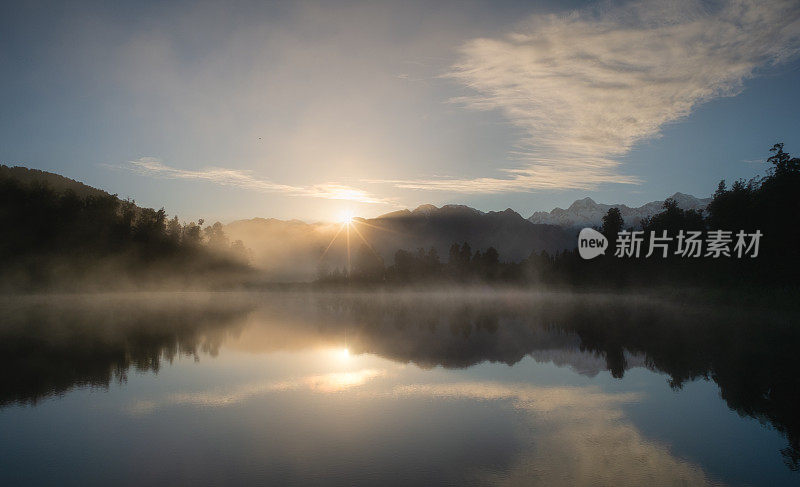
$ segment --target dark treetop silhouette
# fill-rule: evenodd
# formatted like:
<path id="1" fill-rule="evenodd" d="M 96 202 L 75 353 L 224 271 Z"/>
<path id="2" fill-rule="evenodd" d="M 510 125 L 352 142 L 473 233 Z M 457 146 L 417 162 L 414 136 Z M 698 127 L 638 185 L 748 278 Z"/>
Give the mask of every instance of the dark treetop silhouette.
<path id="1" fill-rule="evenodd" d="M 473 252 L 469 242 L 453 243 L 446 262 L 441 262 L 435 248 L 419 248 L 415 251 L 399 250 L 394 254 L 394 263 L 386 267 L 376 252 L 366 245 L 358 251 L 351 273 L 346 269 L 320 273 L 319 283 L 337 283 L 384 282 L 402 284 L 414 282 L 487 282 L 517 284 L 541 284 L 576 287 L 630 287 L 678 284 L 714 288 L 733 286 L 748 288 L 766 286 L 795 287 L 800 269 L 800 199 L 796 196 L 800 188 L 800 159 L 793 158 L 783 151 L 783 144 L 775 144 L 771 150 L 774 154 L 766 160 L 773 165 L 764 177 L 737 181 L 728 189 L 724 181 L 720 183 L 706 212 L 680 208 L 674 199 L 666 200 L 660 213 L 640 221 L 645 238 L 642 248 L 648 249 L 650 232 L 660 235 L 665 231 L 674 237 L 679 231 L 698 231 L 719 230 L 755 232 L 763 233 L 758 259 L 717 259 L 703 256 L 696 259 L 686 259 L 671 253 L 665 258 L 626 259 L 613 256 L 618 233 L 625 228 L 618 208 L 609 209 L 599 230 L 608 238 L 610 251 L 594 260 L 586 261 L 578 256 L 577 250 L 531 252 L 528 258 L 520 261 L 501 261 L 495 248 L 490 246 Z"/>
<path id="2" fill-rule="evenodd" d="M 365 243 L 355 250 L 350 268 L 331 270 L 321 266 L 317 281 L 325 285 L 487 282 L 520 285 L 538 284 L 575 287 L 646 286 L 675 284 L 710 287 L 795 286 L 800 266 L 800 213 L 800 160 L 784 152 L 782 144 L 775 144 L 768 160 L 772 167 L 763 178 L 735 182 L 729 190 L 723 180 L 705 211 L 680 209 L 675 201 L 667 199 L 662 212 L 640 221 L 646 237 L 651 233 L 699 230 L 759 231 L 764 235 L 758 259 L 683 259 L 670 254 L 667 258 L 621 259 L 612 255 L 618 233 L 624 224 L 618 208 L 609 209 L 599 229 L 609 238 L 611 251 L 591 261 L 581 260 L 574 248 L 577 238 L 552 225 L 534 225 L 511 210 L 484 214 L 465 207 L 420 208 L 412 212 L 399 212 L 364 222 Z M 221 287 L 248 281 L 254 274 L 246 269 L 249 252 L 240 240 L 231 244 L 220 222 L 203 228 L 203 221 L 183 223 L 176 217 L 168 219 L 165 211 L 139 207 L 129 201 L 54 174 L 0 166 L 0 225 L 6 230 L 0 245 L 0 282 L 6 290 L 21 291 L 52 287 L 105 289 L 132 284 L 151 286 L 167 281 L 182 286 L 204 283 Z M 405 235 L 413 250 L 385 249 L 396 235 Z M 317 262 L 324 249 L 313 244 L 316 254 L 301 260 Z"/>
<path id="3" fill-rule="evenodd" d="M 159 210 L 138 207 L 135 203 L 54 174 L 17 167 L 0 166 L 0 226 L 5 231 L 0 243 L 0 285 L 10 290 L 20 291 L 50 287 L 73 288 L 77 285 L 106 289 L 137 282 L 152 285 L 163 279 L 190 280 L 223 272 L 243 272 L 246 268 L 247 252 L 241 242 L 229 243 L 220 223 L 202 228 L 203 221 L 183 223 L 176 216 L 169 220 L 163 208 Z"/>
<path id="4" fill-rule="evenodd" d="M 581 363 L 582 374 L 593 374 L 605 368 L 619 379 L 634 365 L 666 373 L 673 388 L 698 379 L 715 381 L 729 407 L 742 415 L 751 416 L 783 433 L 790 444 L 781 452 L 789 468 L 797 469 L 800 461 L 800 417 L 796 411 L 800 393 L 800 377 L 796 372 L 800 332 L 797 308 L 769 309 L 760 306 L 708 305 L 696 300 L 677 302 L 639 296 L 576 294 L 531 295 L 526 293 L 416 294 L 283 293 L 276 295 L 224 295 L 145 296 L 119 295 L 100 299 L 2 298 L 6 316 L 0 328 L 0 406 L 18 403 L 29 404 L 78 386 L 108 387 L 113 380 L 125 382 L 128 370 L 158 372 L 163 362 L 182 354 L 200 359 L 203 354 L 215 355 L 226 337 L 238 335 L 243 326 L 267 326 L 271 333 L 269 342 L 279 347 L 314 347 L 347 334 L 350 354 L 371 353 L 399 362 L 412 362 L 421 367 L 466 368 L 485 361 L 514 364 L 527 356 L 546 361 L 563 355 L 565 366 L 573 357 L 594 358 L 594 373 Z M 254 311 L 259 320 L 244 319 Z"/>

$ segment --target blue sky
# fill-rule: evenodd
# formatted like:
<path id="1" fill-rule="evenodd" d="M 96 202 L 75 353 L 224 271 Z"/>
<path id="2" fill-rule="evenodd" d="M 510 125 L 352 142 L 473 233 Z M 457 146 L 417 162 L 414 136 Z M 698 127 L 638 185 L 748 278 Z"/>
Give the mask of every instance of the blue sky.
<path id="1" fill-rule="evenodd" d="M 460 203 L 486 210 L 513 208 L 526 216 L 589 196 L 600 202 L 638 205 L 679 191 L 707 197 L 720 179 L 749 178 L 763 173 L 770 145 L 783 140 L 789 152 L 800 153 L 800 5 L 791 1 L 759 2 L 744 0 L 708 3 L 681 0 L 673 2 L 410 2 L 144 3 L 4 3 L 0 17 L 0 163 L 53 171 L 189 219 L 230 220 L 257 216 L 329 221 L 346 212 L 369 216 L 426 203 Z"/>

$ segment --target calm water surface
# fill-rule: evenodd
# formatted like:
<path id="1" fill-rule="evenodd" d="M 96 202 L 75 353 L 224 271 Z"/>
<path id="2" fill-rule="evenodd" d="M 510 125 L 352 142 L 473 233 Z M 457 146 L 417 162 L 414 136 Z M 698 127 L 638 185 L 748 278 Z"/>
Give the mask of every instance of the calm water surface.
<path id="1" fill-rule="evenodd" d="M 0 326 L 0 485 L 396 485 L 797 485 L 800 427 L 797 347 L 800 343 L 800 323 L 794 314 L 747 308 L 715 307 L 620 296 L 501 293 L 310 294 L 208 293 L 3 298 Z"/>

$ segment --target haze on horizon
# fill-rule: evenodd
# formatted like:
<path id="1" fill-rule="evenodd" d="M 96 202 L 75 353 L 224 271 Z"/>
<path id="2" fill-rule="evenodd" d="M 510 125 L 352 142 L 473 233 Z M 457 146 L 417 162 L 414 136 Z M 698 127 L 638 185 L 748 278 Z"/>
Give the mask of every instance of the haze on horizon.
<path id="1" fill-rule="evenodd" d="M 188 219 L 229 220 L 259 216 L 339 221 L 344 213 L 370 217 L 418 204 L 464 204 L 483 210 L 513 208 L 525 216 L 588 196 L 599 202 L 640 205 L 680 191 L 704 198 L 720 179 L 749 178 L 763 173 L 769 146 L 782 140 L 790 153 L 800 151 L 800 93 L 795 89 L 800 68 L 800 5 L 790 0 L 701 2 L 686 0 L 665 3 L 649 0 L 630 2 L 412 2 L 279 2 L 274 4 L 189 2 L 127 4 L 90 2 L 63 5 L 44 2 L 3 6 L 0 20 L 1 99 L 0 162 L 55 172 Z"/>

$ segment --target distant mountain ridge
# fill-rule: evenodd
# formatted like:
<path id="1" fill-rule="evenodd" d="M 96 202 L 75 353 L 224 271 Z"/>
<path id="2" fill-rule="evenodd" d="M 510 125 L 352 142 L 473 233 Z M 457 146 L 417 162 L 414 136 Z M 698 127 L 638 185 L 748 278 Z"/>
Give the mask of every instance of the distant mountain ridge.
<path id="1" fill-rule="evenodd" d="M 638 227 L 642 218 L 649 217 L 662 210 L 663 201 L 654 201 L 637 208 L 620 205 L 598 204 L 589 197 L 574 202 L 567 210 L 557 208 L 550 212 L 538 212 L 527 219 L 512 209 L 484 212 L 468 206 L 451 204 L 439 207 L 429 204 L 421 205 L 414 209 L 403 209 L 368 219 L 356 217 L 350 229 L 351 251 L 356 251 L 364 241 L 389 265 L 393 263 L 394 253 L 400 249 L 414 251 L 419 248 L 434 248 L 443 262 L 447 261 L 450 244 L 467 242 L 473 250 L 484 250 L 489 247 L 495 247 L 503 261 L 519 261 L 544 250 L 551 254 L 575 247 L 577 228 L 585 226 L 599 226 L 604 215 L 612 207 L 619 207 L 627 226 Z M 254 264 L 276 279 L 312 279 L 320 267 L 339 268 L 344 266 L 347 258 L 346 235 L 341 224 L 331 223 L 307 223 L 297 220 L 286 221 L 275 219 L 254 218 L 236 221 L 225 226 L 225 231 L 233 239 L 241 239 L 254 253 Z M 711 200 L 675 192 L 674 198 L 682 208 L 704 209 Z"/>
<path id="2" fill-rule="evenodd" d="M 626 227 L 639 228 L 642 219 L 651 217 L 662 210 L 664 201 L 653 201 L 639 207 L 632 207 L 622 204 L 600 204 L 588 197 L 576 201 L 566 209 L 556 208 L 549 212 L 536 212 L 527 219 L 531 222 L 537 224 L 549 224 L 567 228 L 599 226 L 602 222 L 602 218 L 610 208 L 619 208 Z M 675 200 L 680 208 L 685 209 L 704 210 L 711 201 L 711 198 L 700 198 L 678 192 L 669 197 Z"/>
<path id="3" fill-rule="evenodd" d="M 396 250 L 436 249 L 442 262 L 447 262 L 450 244 L 468 242 L 474 251 L 495 247 L 503 261 L 519 261 L 543 250 L 551 253 L 575 247 L 576 227 L 600 225 L 602 217 L 612 207 L 619 207 L 627 226 L 638 226 L 641 219 L 661 212 L 663 201 L 655 201 L 637 208 L 620 205 L 598 204 L 589 197 L 576 201 L 566 210 L 557 208 L 550 212 L 535 212 L 528 220 L 512 209 L 484 212 L 468 206 L 451 204 L 438 207 L 427 203 L 412 210 L 404 209 L 368 219 L 356 218 L 348 231 L 353 253 L 366 241 L 371 250 L 379 254 L 387 265 L 392 264 Z M 224 226 L 224 231 L 233 240 L 241 240 L 253 253 L 253 263 L 275 280 L 313 279 L 320 267 L 341 268 L 347 261 L 347 234 L 340 223 L 308 223 L 298 220 L 281 220 L 273 218 L 255 218 L 248 220 L 238 220 Z M 71 190 L 80 196 L 110 196 L 107 192 L 56 174 L 22 167 L 0 166 L 0 177 L 22 181 L 28 184 L 43 183 L 61 193 Z M 682 208 L 703 209 L 710 202 L 710 198 L 702 199 L 676 192 L 673 197 Z"/>
<path id="4" fill-rule="evenodd" d="M 383 215 L 376 218 L 363 220 L 367 225 L 367 229 L 376 243 L 376 248 L 384 248 L 392 253 L 399 248 L 412 249 L 419 247 L 435 247 L 442 257 L 446 257 L 450 244 L 457 242 L 467 242 L 475 249 L 485 249 L 491 246 L 499 250 L 502 259 L 517 260 L 528 257 L 532 251 L 546 250 L 552 252 L 562 249 L 569 245 L 571 238 L 566 235 L 563 230 L 555 226 L 530 222 L 510 208 L 500 211 L 483 212 L 465 205 L 446 205 L 439 207 L 432 205 L 422 205 L 411 211 L 403 210 Z M 398 238 L 393 235 L 405 235 L 411 238 Z"/>
<path id="5" fill-rule="evenodd" d="M 487 213 L 465 205 L 460 205 L 450 204 L 440 207 L 430 204 L 423 204 L 412 210 L 405 209 L 396 211 L 381 215 L 375 218 L 381 219 L 386 218 L 401 218 L 411 216 L 441 216 L 445 214 L 452 216 L 459 215 L 463 216 L 476 215 L 485 215 Z M 509 208 L 505 211 L 514 211 Z M 492 213 L 499 213 L 497 212 L 489 212 Z"/>
<path id="6" fill-rule="evenodd" d="M 557 226 L 532 223 L 510 208 L 503 211 L 483 212 L 464 205 L 422 205 L 413 210 L 404 209 L 369 219 L 355 218 L 349 229 L 350 249 L 355 252 L 366 241 L 371 249 L 381 256 L 387 266 L 392 264 L 396 250 L 436 249 L 442 262 L 447 262 L 450 244 L 467 242 L 473 250 L 484 250 L 492 246 L 498 250 L 501 260 L 518 261 L 526 258 L 533 252 L 539 253 L 543 250 L 553 253 L 574 246 L 574 234 Z M 254 253 L 253 263 L 277 279 L 313 278 L 319 267 L 340 268 L 345 264 L 347 235 L 341 224 L 327 223 L 309 223 L 271 219 L 255 218 L 236 221 L 225 226 L 225 232 L 233 239 L 241 239 Z"/>

